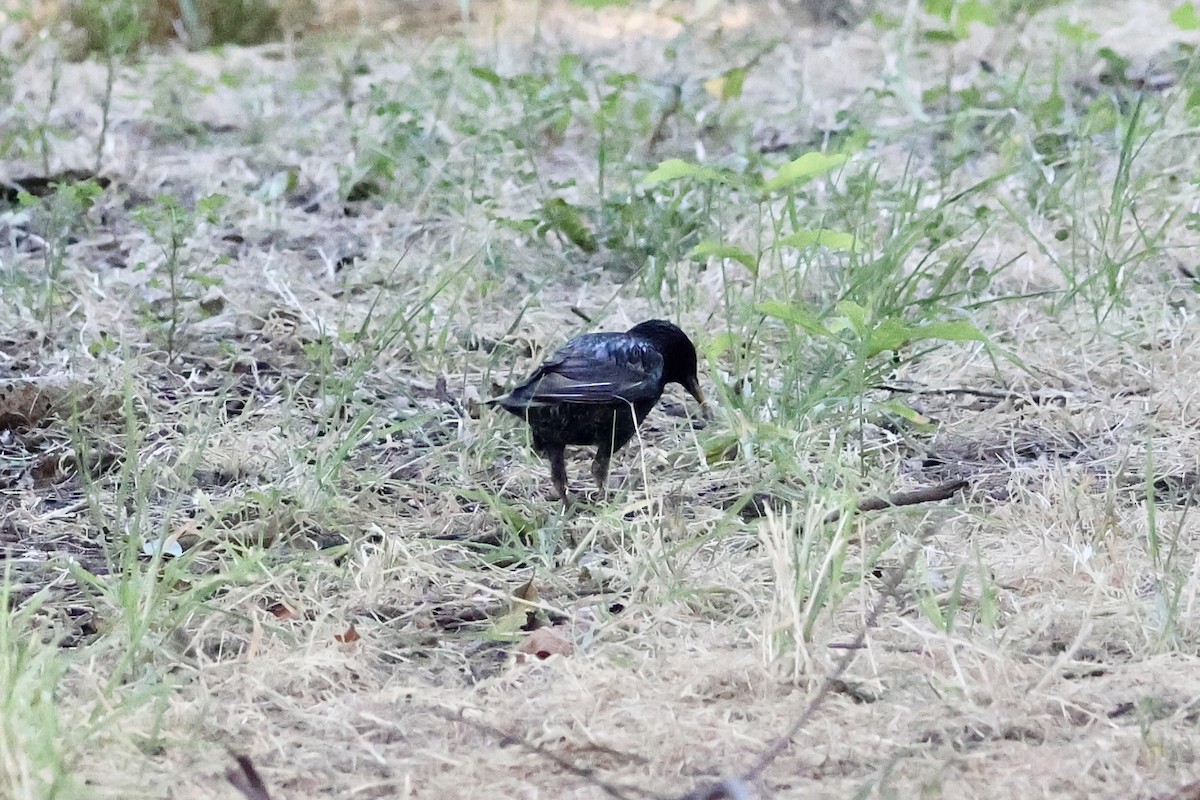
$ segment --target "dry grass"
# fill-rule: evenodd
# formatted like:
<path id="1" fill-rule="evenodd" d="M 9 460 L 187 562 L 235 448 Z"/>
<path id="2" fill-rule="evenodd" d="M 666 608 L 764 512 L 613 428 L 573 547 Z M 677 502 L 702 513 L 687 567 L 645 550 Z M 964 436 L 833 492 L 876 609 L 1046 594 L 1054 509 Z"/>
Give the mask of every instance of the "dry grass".
<path id="1" fill-rule="evenodd" d="M 476 22 L 407 34 L 403 21 L 255 49 L 149 55 L 117 71 L 101 173 L 112 183 L 94 198 L 60 190 L 33 204 L 0 206 L 0 494 L 7 611 L 0 615 L 0 793 L 7 797 L 232 797 L 229 750 L 249 755 L 273 797 L 606 796 L 593 780 L 561 769 L 537 747 L 634 796 L 671 796 L 745 769 L 794 720 L 863 626 L 888 570 L 919 554 L 837 688 L 752 789 L 768 797 L 1177 797 L 1197 778 L 1200 546 L 1195 518 L 1195 283 L 1189 279 L 1197 158 L 1186 99 L 1192 64 L 1156 32 L 1187 42 L 1156 3 L 1075 4 L 982 27 L 954 46 L 925 43 L 931 18 L 906 16 L 890 28 L 801 25 L 794 9 L 763 6 L 587 11 L 556 4 L 475 4 Z M 605 330 L 668 315 L 699 339 L 717 419 L 696 427 L 674 390 L 614 465 L 612 499 L 564 516 L 518 426 L 478 405 L 585 324 L 573 308 Z M 92 164 L 106 75 L 95 63 L 64 64 L 49 45 L 9 62 L 5 180 Z M 877 313 L 974 321 L 995 343 L 957 342 L 868 361 L 854 384 L 854 352 L 763 318 L 755 304 L 778 297 L 838 318 L 833 303 L 928 273 L 930 280 Z M 827 143 L 853 152 L 848 167 L 777 203 L 707 188 L 642 202 L 630 186 L 667 157 L 741 168 L 781 145 L 772 166 Z M 1098 79 L 1100 45 L 1131 59 L 1130 75 L 1169 75 L 1147 98 L 1153 118 L 1118 203 L 1122 137 L 1109 130 L 1080 134 L 1064 164 L 1023 102 L 1044 98 L 1056 64 L 1080 120 L 1108 96 L 1128 121 L 1134 92 Z M 683 256 L 703 238 L 759 248 L 792 209 L 812 228 L 852 229 L 876 258 L 765 256 L 756 270 Z M 855 499 L 960 478 L 969 490 L 942 505 L 854 514 Z M 547 198 L 569 202 L 601 241 L 592 253 L 547 219 Z M 702 84 L 758 55 L 740 97 L 719 103 Z M 914 230 L 921 232 L 890 278 L 846 288 Z M 528 656 L 531 619 L 566 643 L 566 655 Z M 1077 46 L 1054 31 L 1059 16 L 1090 25 L 1100 38 Z M 931 288 L 936 271 L 958 259 L 969 266 L 943 298 Z M 946 85 L 988 87 L 976 104 L 921 93 Z M 637 233 L 606 238 L 623 197 Z M 1126 261 L 1106 294 L 1104 251 Z"/>

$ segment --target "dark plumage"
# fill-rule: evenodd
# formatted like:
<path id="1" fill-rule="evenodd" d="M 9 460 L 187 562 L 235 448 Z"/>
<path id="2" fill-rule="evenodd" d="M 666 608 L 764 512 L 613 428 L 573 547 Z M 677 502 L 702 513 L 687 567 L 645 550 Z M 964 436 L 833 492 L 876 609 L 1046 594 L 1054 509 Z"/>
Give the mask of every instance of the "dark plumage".
<path id="1" fill-rule="evenodd" d="M 678 382 L 704 407 L 704 398 L 698 383 L 696 350 L 690 339 L 677 326 L 662 320 L 651 320 L 638 324 L 625 333 L 596 333 L 577 336 L 552 355 L 523 383 L 504 396 L 490 400 L 529 423 L 535 449 L 550 461 L 552 483 L 563 501 L 569 505 L 564 449 L 567 445 L 594 446 L 597 450 L 591 472 L 599 488 L 604 492 L 611 456 L 634 436 L 638 426 L 657 403 L 667 383 Z"/>

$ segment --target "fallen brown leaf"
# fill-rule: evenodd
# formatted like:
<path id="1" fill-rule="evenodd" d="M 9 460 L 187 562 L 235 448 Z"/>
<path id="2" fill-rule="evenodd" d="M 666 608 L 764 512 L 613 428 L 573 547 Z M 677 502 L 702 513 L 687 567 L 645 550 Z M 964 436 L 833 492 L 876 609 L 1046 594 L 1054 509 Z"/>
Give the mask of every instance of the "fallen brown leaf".
<path id="1" fill-rule="evenodd" d="M 335 634 L 335 640 L 343 644 L 348 644 L 356 642 L 362 638 L 357 631 L 355 626 L 352 623 L 349 628 L 342 634 Z"/>
<path id="2" fill-rule="evenodd" d="M 277 602 L 267 606 L 267 611 L 279 620 L 291 620 L 298 619 L 300 615 L 292 606 L 284 602 Z"/>
<path id="3" fill-rule="evenodd" d="M 553 655 L 570 656 L 573 652 L 573 643 L 552 627 L 543 627 L 532 631 L 523 640 L 517 649 L 519 663 L 523 662 L 523 656 L 528 655 L 534 656 L 540 660 L 544 660 Z"/>

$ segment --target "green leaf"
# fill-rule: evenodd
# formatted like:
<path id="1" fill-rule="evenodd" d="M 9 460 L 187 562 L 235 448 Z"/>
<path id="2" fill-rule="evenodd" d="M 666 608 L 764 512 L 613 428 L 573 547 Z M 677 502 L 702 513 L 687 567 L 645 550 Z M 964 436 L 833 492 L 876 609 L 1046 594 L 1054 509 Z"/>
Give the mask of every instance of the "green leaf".
<path id="1" fill-rule="evenodd" d="M 1169 17 L 1170 21 L 1177 27 L 1185 31 L 1190 31 L 1200 29 L 1200 16 L 1193 2 L 1187 2 L 1182 4 L 1172 11 Z"/>
<path id="2" fill-rule="evenodd" d="M 219 221 L 219 216 L 220 212 L 228 202 L 229 198 L 221 194 L 212 194 L 204 197 L 197 201 L 197 213 L 202 217 L 211 223 L 215 223 Z M 285 187 L 287 183 L 287 177 L 283 178 Z"/>
<path id="3" fill-rule="evenodd" d="M 924 5 L 926 13 L 938 17 L 947 22 L 950 20 L 954 10 L 955 4 L 954 0 L 925 0 Z"/>
<path id="4" fill-rule="evenodd" d="M 717 170 L 689 163 L 679 159 L 669 159 L 660 163 L 657 168 L 643 178 L 642 185 L 647 186 L 688 178 L 699 180 L 723 182 L 728 182 L 727 176 Z"/>
<path id="5" fill-rule="evenodd" d="M 925 40 L 933 43 L 946 44 L 955 44 L 961 39 L 955 32 L 948 30 L 939 30 L 935 29 L 926 31 L 922 35 Z"/>
<path id="6" fill-rule="evenodd" d="M 561 198 L 555 197 L 544 202 L 542 208 L 542 218 L 547 226 L 559 232 L 583 251 L 589 253 L 595 253 L 598 249 L 598 244 L 594 236 L 588 228 L 579 210 Z"/>
<path id="7" fill-rule="evenodd" d="M 498 507 L 500 517 L 509 531 L 519 538 L 531 535 L 538 527 L 535 522 L 524 515 L 515 507 L 502 503 Z"/>
<path id="8" fill-rule="evenodd" d="M 936 423 L 927 416 L 898 401 L 889 401 L 881 404 L 880 408 L 884 411 L 902 419 L 911 424 L 919 430 L 929 432 L 936 429 Z"/>
<path id="9" fill-rule="evenodd" d="M 1055 24 L 1056 32 L 1065 39 L 1070 42 L 1077 44 L 1083 44 L 1098 38 L 1098 34 L 1093 31 L 1086 23 L 1073 23 L 1064 17 L 1057 20 Z"/>
<path id="10" fill-rule="evenodd" d="M 1118 53 L 1111 48 L 1107 47 L 1098 48 L 1097 55 L 1106 62 L 1109 74 L 1113 80 L 1118 82 L 1126 80 L 1129 71 L 1131 66 L 1131 61 Z"/>
<path id="11" fill-rule="evenodd" d="M 724 331 L 709 339 L 705 351 L 705 355 L 709 361 L 714 362 L 718 360 L 740 342 L 740 338 L 728 331 Z"/>
<path id="12" fill-rule="evenodd" d="M 528 618 L 532 608 L 518 606 L 494 620 L 487 630 L 482 633 L 483 638 L 490 641 L 513 642 L 519 641 L 523 632 L 523 628 L 529 623 Z"/>
<path id="13" fill-rule="evenodd" d="M 853 330 L 860 336 L 865 336 L 867 329 L 866 320 L 867 316 L 866 311 L 863 307 L 853 301 L 843 300 L 836 305 L 836 309 L 850 324 Z"/>
<path id="14" fill-rule="evenodd" d="M 472 66 L 468 71 L 470 75 L 489 84 L 494 87 L 498 88 L 503 85 L 504 79 L 496 72 L 490 68 L 479 66 Z"/>
<path id="15" fill-rule="evenodd" d="M 930 323 L 912 328 L 913 334 L 911 341 L 934 339 L 946 341 L 973 341 L 988 342 L 987 338 L 976 326 L 965 320 L 955 320 Z"/>
<path id="16" fill-rule="evenodd" d="M 1066 106 L 1065 100 L 1059 91 L 1056 83 L 1051 94 L 1046 100 L 1036 104 L 1033 111 L 1033 117 L 1041 129 L 1061 124 Z"/>
<path id="17" fill-rule="evenodd" d="M 763 315 L 777 319 L 801 328 L 815 335 L 828 337 L 832 334 L 821 321 L 796 304 L 791 304 L 776 300 L 769 300 L 757 305 L 756 310 Z"/>
<path id="18" fill-rule="evenodd" d="M 826 155 L 816 151 L 807 153 L 784 165 L 772 179 L 765 182 L 762 188 L 763 192 L 769 194 L 807 181 L 814 177 L 842 166 L 847 161 L 847 156 L 843 154 Z"/>
<path id="19" fill-rule="evenodd" d="M 703 82 L 704 89 L 715 98 L 722 101 L 741 97 L 748 70 L 746 67 L 738 67 L 726 71 L 719 76 Z"/>
<path id="20" fill-rule="evenodd" d="M 780 239 L 775 242 L 776 247 L 784 246 L 802 249 L 819 246 L 836 251 L 854 251 L 857 246 L 857 240 L 852 234 L 824 229 L 817 229 L 813 230 L 802 230 Z"/>
<path id="21" fill-rule="evenodd" d="M 220 276 L 213 276 L 206 273 L 198 272 L 189 272 L 185 276 L 203 288 L 211 288 L 217 286 L 223 285 L 224 281 Z"/>
<path id="22" fill-rule="evenodd" d="M 740 442 L 738 437 L 732 433 L 707 439 L 705 450 L 705 461 L 709 466 L 736 461 L 740 448 Z"/>
<path id="23" fill-rule="evenodd" d="M 872 331 L 867 341 L 866 354 L 868 358 L 885 351 L 897 351 L 915 342 L 925 340 L 962 341 L 987 341 L 986 337 L 973 325 L 964 320 L 938 322 L 914 326 L 893 318 L 886 319 Z"/>
<path id="24" fill-rule="evenodd" d="M 719 241 L 709 240 L 697 244 L 688 254 L 689 258 L 700 260 L 710 257 L 715 257 L 723 259 L 731 259 L 741 264 L 753 273 L 757 274 L 758 260 L 756 256 L 736 246 L 725 244 Z"/>
<path id="25" fill-rule="evenodd" d="M 898 351 L 910 342 L 913 329 L 902 321 L 894 318 L 889 318 L 884 320 L 871 332 L 866 341 L 866 357 L 871 358 L 885 351 Z"/>
<path id="26" fill-rule="evenodd" d="M 990 3 L 979 0 L 965 0 L 958 5 L 956 22 L 960 33 L 969 34 L 969 25 L 973 22 L 977 22 L 989 27 L 994 27 L 997 22 L 996 12 Z"/>

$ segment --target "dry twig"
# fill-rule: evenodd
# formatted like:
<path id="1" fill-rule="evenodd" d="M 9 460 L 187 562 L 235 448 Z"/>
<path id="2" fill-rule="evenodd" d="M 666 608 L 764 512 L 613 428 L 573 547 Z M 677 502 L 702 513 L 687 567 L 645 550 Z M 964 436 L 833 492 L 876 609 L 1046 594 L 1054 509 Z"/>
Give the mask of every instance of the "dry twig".
<path id="1" fill-rule="evenodd" d="M 599 788 L 609 796 L 623 800 L 629 800 L 633 797 L 662 798 L 662 796 L 639 787 L 624 787 L 599 779 L 594 769 L 578 766 L 564 759 L 542 746 L 529 742 L 524 738 L 483 722 L 466 717 L 461 710 L 457 711 L 434 707 L 430 707 L 432 712 L 450 721 L 464 723 L 480 731 L 496 737 L 505 745 L 514 745 L 544 758 L 562 771 L 578 777 Z"/>
<path id="2" fill-rule="evenodd" d="M 930 502 L 937 502 L 948 499 L 967 486 L 967 480 L 958 479 L 908 492 L 895 493 L 884 497 L 872 496 L 862 499 L 857 505 L 858 511 L 875 511 L 893 507 L 913 505 Z M 842 515 L 842 510 L 836 510 L 825 516 L 824 523 L 829 524 L 836 522 Z"/>
<path id="3" fill-rule="evenodd" d="M 1065 392 L 1057 391 L 1040 392 L 1036 391 L 1021 392 L 1005 389 L 994 389 L 963 386 L 934 387 L 906 386 L 885 383 L 877 385 L 874 388 L 894 393 L 905 394 L 935 395 L 942 396 L 959 394 L 978 397 L 986 399 L 1022 401 L 1040 405 L 1055 403 L 1065 404 L 1072 395 Z"/>

